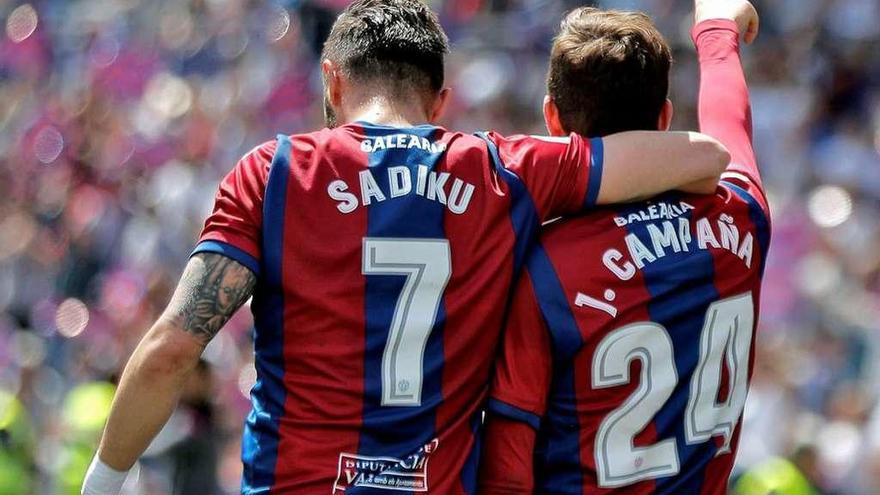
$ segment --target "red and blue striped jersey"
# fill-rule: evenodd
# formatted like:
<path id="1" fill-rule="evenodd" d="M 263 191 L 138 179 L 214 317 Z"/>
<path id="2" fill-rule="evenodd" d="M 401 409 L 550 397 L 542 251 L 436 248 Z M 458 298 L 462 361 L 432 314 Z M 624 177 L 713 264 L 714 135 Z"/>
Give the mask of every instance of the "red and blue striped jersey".
<path id="1" fill-rule="evenodd" d="M 538 493 L 546 495 L 616 494 L 637 495 L 724 495 L 736 452 L 743 408 L 753 365 L 754 332 L 756 328 L 762 276 L 770 237 L 769 214 L 751 144 L 748 96 L 737 52 L 737 32 L 728 21 L 709 21 L 695 31 L 702 71 L 700 115 L 702 130 L 720 139 L 731 151 L 734 161 L 713 196 L 668 193 L 640 203 L 604 209 L 549 225 L 529 256 L 517 287 L 488 406 L 499 421 L 490 420 L 481 493 Z"/>
<path id="2" fill-rule="evenodd" d="M 724 494 L 733 459 L 753 358 L 753 333 L 757 319 L 761 274 L 769 238 L 767 215 L 760 200 L 738 185 L 725 182 L 714 196 L 665 195 L 648 202 L 596 213 L 548 226 L 539 246 L 531 251 L 517 289 L 489 405 L 494 413 L 526 422 L 538 429 L 534 471 L 535 494 Z"/>
<path id="3" fill-rule="evenodd" d="M 593 205 L 597 197 L 602 167 L 601 139 L 505 137 L 492 133 L 473 136 L 430 126 L 402 128 L 356 123 L 303 135 L 283 136 L 248 153 L 223 181 L 196 251 L 223 253 L 259 274 L 251 307 L 255 321 L 255 361 L 257 377 L 243 439 L 243 493 L 361 494 L 394 492 L 475 493 L 478 434 L 491 366 L 514 276 L 542 220 Z"/>

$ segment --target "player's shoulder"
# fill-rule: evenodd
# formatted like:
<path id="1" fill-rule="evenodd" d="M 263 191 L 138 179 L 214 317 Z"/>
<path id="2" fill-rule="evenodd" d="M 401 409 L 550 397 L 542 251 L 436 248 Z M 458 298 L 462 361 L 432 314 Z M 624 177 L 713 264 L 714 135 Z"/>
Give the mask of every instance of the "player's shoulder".
<path id="1" fill-rule="evenodd" d="M 763 213 L 769 216 L 769 202 L 765 191 L 760 183 L 744 175 L 734 172 L 726 172 L 722 176 L 718 189 L 726 191 L 730 195 L 739 200 L 749 204 L 763 211 Z"/>
<path id="2" fill-rule="evenodd" d="M 299 133 L 286 135 L 295 154 L 309 153 L 317 149 L 323 149 L 344 143 L 349 144 L 356 141 L 343 127 L 329 128 L 325 128 L 305 133 Z"/>
<path id="3" fill-rule="evenodd" d="M 710 195 L 701 195 L 693 194 L 683 195 L 682 199 L 695 207 L 697 211 L 706 213 L 715 210 L 720 212 L 735 213 L 739 210 L 760 224 L 769 226 L 771 220 L 768 202 L 763 189 L 758 185 L 744 177 L 737 177 L 723 176 L 714 193 Z"/>
<path id="4" fill-rule="evenodd" d="M 506 135 L 493 130 L 477 133 L 484 135 L 495 143 L 510 143 L 540 145 L 567 145 L 578 135 L 574 134 L 564 136 L 555 136 L 528 134 L 512 134 Z"/>
<path id="5" fill-rule="evenodd" d="M 334 129 L 324 128 L 313 132 L 291 134 L 285 133 L 279 133 L 272 139 L 267 140 L 253 148 L 245 154 L 242 160 L 247 160 L 249 165 L 257 166 L 268 169 L 279 152 L 283 153 L 291 164 L 307 161 L 316 152 L 327 152 L 331 150 L 337 150 L 347 144 L 349 148 L 357 144 L 349 138 L 346 144 L 343 136 Z"/>
<path id="6" fill-rule="evenodd" d="M 253 147 L 242 156 L 241 162 L 271 162 L 277 148 L 277 139 L 270 140 L 267 140 Z"/>
<path id="7" fill-rule="evenodd" d="M 327 128 L 323 130 L 302 134 L 277 133 L 274 138 L 265 140 L 242 155 L 236 166 L 241 173 L 251 173 L 266 176 L 279 150 L 288 154 L 288 160 L 301 155 L 303 151 L 312 150 L 319 141 L 326 139 Z"/>
<path id="8" fill-rule="evenodd" d="M 242 155 L 235 165 L 235 172 L 241 175 L 250 176 L 265 177 L 276 152 L 277 146 L 277 140 L 267 140 L 253 147 L 248 151 Z"/>
<path id="9" fill-rule="evenodd" d="M 436 126 L 430 140 L 430 151 L 435 152 L 440 152 L 445 154 L 446 167 L 450 169 L 473 168 L 483 168 L 490 162 L 490 158 L 494 152 L 494 144 L 489 139 L 486 132 L 466 132 L 455 130 L 450 130 L 440 126 Z"/>
<path id="10" fill-rule="evenodd" d="M 623 244 L 628 233 L 627 228 L 619 226 L 620 219 L 613 209 L 601 209 L 585 214 L 557 219 L 543 224 L 539 239 L 540 250 L 559 275 L 581 284 L 592 285 L 595 270 L 600 269 L 604 254 L 610 249 L 617 248 Z"/>
<path id="11" fill-rule="evenodd" d="M 484 153 L 487 151 L 487 144 L 495 144 L 491 136 L 491 132 L 487 131 L 466 132 L 454 130 L 449 130 L 442 127 L 438 127 L 437 141 L 447 143 L 447 149 L 464 150 L 478 150 Z"/>
<path id="12" fill-rule="evenodd" d="M 331 129 L 325 128 L 311 132 L 294 134 L 282 133 L 277 134 L 274 138 L 265 140 L 244 153 L 237 163 L 237 168 L 247 173 L 257 173 L 264 174 L 269 170 L 279 151 L 283 152 L 291 164 L 301 164 L 309 162 L 313 156 L 337 157 L 342 154 L 355 152 L 360 149 L 361 141 L 356 134 L 342 126 Z"/>
<path id="13" fill-rule="evenodd" d="M 584 243 L 591 243 L 604 242 L 615 227 L 619 227 L 618 220 L 620 213 L 613 205 L 594 208 L 576 215 L 557 218 L 544 223 L 541 234 L 541 242 L 547 244 Z"/>

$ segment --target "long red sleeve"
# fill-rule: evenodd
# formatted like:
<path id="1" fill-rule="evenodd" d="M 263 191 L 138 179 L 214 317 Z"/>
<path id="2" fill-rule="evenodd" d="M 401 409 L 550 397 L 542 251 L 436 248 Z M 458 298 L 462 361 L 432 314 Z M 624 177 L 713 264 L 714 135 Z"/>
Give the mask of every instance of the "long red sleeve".
<path id="1" fill-rule="evenodd" d="M 534 487 L 533 460 L 534 448 L 536 440 L 536 431 L 526 423 L 496 415 L 490 415 L 487 422 L 482 458 L 478 495 L 532 495 Z"/>
<path id="2" fill-rule="evenodd" d="M 495 374 L 489 399 L 478 493 L 480 495 L 532 495 L 534 486 L 533 455 L 541 417 L 545 414 L 552 376 L 553 362 L 551 335 L 543 317 L 530 274 L 526 269 L 518 282 L 503 339 L 502 350 L 495 364 Z"/>
<path id="3" fill-rule="evenodd" d="M 700 67 L 699 114 L 700 130 L 722 142 L 731 153 L 732 162 L 722 179 L 738 182 L 747 189 L 763 191 L 761 180 L 752 143 L 752 122 L 748 90 L 739 54 L 739 34 L 736 24 L 729 20 L 714 19 L 702 22 L 693 28 L 692 36 L 698 53 Z"/>

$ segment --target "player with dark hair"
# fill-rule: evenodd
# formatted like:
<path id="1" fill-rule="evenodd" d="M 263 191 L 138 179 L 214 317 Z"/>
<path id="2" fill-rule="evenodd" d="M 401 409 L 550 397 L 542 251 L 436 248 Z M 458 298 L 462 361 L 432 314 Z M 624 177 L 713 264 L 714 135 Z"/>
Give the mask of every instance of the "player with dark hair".
<path id="1" fill-rule="evenodd" d="M 713 196 L 670 193 L 624 206 L 608 207 L 550 225 L 529 255 L 517 288 L 492 388 L 480 483 L 480 494 L 628 494 L 703 495 L 727 493 L 751 371 L 762 274 L 770 238 L 769 214 L 751 142 L 751 120 L 747 89 L 738 51 L 740 33 L 749 43 L 757 33 L 758 14 L 746 0 L 697 0 L 694 34 L 701 70 L 699 116 L 702 131 L 717 138 L 731 150 L 732 162 Z M 668 129 L 673 111 L 666 94 L 671 57 L 665 41 L 645 14 L 580 8 L 566 16 L 552 50 L 545 115 L 550 134 L 564 135 L 572 131 L 593 137 L 631 129 Z"/>
<path id="2" fill-rule="evenodd" d="M 313 133 L 279 137 L 250 151 L 221 183 L 214 208 L 168 308 L 141 341 L 125 368 L 102 441 L 84 485 L 84 493 L 115 493 L 130 468 L 176 406 L 182 385 L 208 342 L 249 297 L 255 321 L 255 361 L 257 376 L 243 438 L 243 493 L 358 494 L 397 492 L 474 493 L 476 486 L 477 438 L 493 355 L 513 280 L 541 221 L 603 203 L 628 200 L 679 187 L 710 192 L 730 156 L 714 139 L 693 133 L 634 132 L 590 140 L 577 135 L 563 138 L 506 137 L 493 133 L 471 136 L 435 126 L 450 94 L 443 86 L 447 39 L 433 12 L 420 0 L 358 0 L 339 16 L 325 45 L 322 61 L 327 128 Z"/>

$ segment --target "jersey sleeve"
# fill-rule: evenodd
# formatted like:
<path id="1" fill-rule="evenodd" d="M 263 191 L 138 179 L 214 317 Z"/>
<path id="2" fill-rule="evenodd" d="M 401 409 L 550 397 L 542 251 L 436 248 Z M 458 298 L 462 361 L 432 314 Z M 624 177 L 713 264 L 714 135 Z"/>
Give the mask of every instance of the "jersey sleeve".
<path id="1" fill-rule="evenodd" d="M 533 458 L 537 432 L 527 424 L 501 417 L 490 417 L 486 423 L 484 444 L 480 466 L 478 493 L 482 495 L 531 495 L 534 489 Z"/>
<path id="2" fill-rule="evenodd" d="M 488 408 L 485 444 L 480 473 L 480 493 L 491 495 L 531 494 L 534 486 L 533 457 L 536 435 L 540 425 L 540 418 L 544 415 L 550 386 L 552 369 L 551 344 L 550 337 L 536 298 L 529 274 L 525 271 L 520 278 L 503 338 L 502 349 L 497 361 Z"/>
<path id="3" fill-rule="evenodd" d="M 276 146 L 274 140 L 257 147 L 243 157 L 221 182 L 215 200 L 213 211 L 207 219 L 193 254 L 208 252 L 223 254 L 244 265 L 255 273 L 259 275 L 263 199 L 269 170 Z"/>
<path id="4" fill-rule="evenodd" d="M 552 346 L 549 332 L 540 309 L 529 274 L 525 271 L 521 276 L 515 295 L 504 334 L 501 353 L 496 364 L 489 405 L 490 413 L 527 423 L 536 430 L 540 427 L 540 419 L 545 413 L 552 372 Z"/>
<path id="5" fill-rule="evenodd" d="M 697 49 L 700 67 L 699 114 L 700 130 L 722 142 L 731 153 L 731 164 L 722 176 L 722 180 L 736 185 L 744 189 L 760 203 L 767 212 L 767 204 L 752 142 L 752 118 L 747 85 L 739 54 L 739 33 L 734 21 L 716 19 L 702 22 L 693 28 L 692 37 Z"/>
<path id="6" fill-rule="evenodd" d="M 593 207 L 596 203 L 601 182 L 603 163 L 602 138 L 587 139 L 574 133 L 567 137 L 515 136 L 506 137 L 490 132 L 489 137 L 497 147 L 500 160 L 503 167 L 514 174 L 524 185 L 533 200 L 540 219 L 544 221 L 566 214 L 576 213 Z"/>

